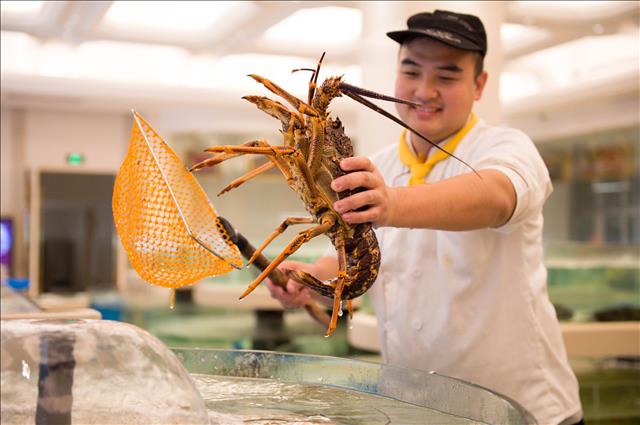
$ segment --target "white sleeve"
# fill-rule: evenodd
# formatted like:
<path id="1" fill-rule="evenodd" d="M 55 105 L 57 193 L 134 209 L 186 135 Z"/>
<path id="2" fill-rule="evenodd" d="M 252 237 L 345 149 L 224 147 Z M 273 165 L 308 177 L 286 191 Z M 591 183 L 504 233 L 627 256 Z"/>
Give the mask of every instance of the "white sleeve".
<path id="1" fill-rule="evenodd" d="M 471 165 L 477 170 L 486 169 L 495 169 L 506 175 L 512 183 L 516 193 L 516 207 L 509 221 L 496 230 L 508 232 L 512 228 L 539 214 L 546 200 L 553 190 L 547 168 L 531 139 L 523 133 L 515 129 L 495 128 L 486 132 L 469 155 Z"/>

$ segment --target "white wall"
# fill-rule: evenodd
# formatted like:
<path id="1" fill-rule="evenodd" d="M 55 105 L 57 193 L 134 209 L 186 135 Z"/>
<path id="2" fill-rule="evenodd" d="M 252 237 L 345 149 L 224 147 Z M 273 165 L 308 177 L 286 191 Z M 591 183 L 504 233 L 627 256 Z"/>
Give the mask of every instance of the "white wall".
<path id="1" fill-rule="evenodd" d="M 28 224 L 29 204 L 28 200 L 29 188 L 28 171 L 35 169 L 45 169 L 59 171 L 116 172 L 126 152 L 126 147 L 131 129 L 128 116 L 120 114 L 78 111 L 31 109 L 16 108 L 16 109 L 3 108 L 1 112 L 1 199 L 2 215 L 9 215 L 15 219 L 16 232 L 14 266 L 15 270 L 14 275 L 22 277 L 27 276 L 28 272 L 26 245 Z M 66 164 L 66 155 L 72 152 L 79 152 L 85 154 L 86 162 L 81 166 L 73 167 Z"/>
<path id="2" fill-rule="evenodd" d="M 124 156 L 131 129 L 130 118 L 124 114 L 110 114 L 80 111 L 76 112 L 35 110 L 28 110 L 25 115 L 24 129 L 25 157 L 25 165 L 27 169 L 70 167 L 66 162 L 67 154 L 77 152 L 84 154 L 86 162 L 77 168 L 90 171 L 117 171 Z"/>
<path id="3" fill-rule="evenodd" d="M 14 111 L 2 107 L 0 118 L 0 177 L 0 211 L 3 216 L 8 215 L 15 216 L 16 212 L 16 203 L 15 199 L 16 193 L 13 189 L 15 185 L 14 177 L 21 164 L 16 164 L 17 154 L 17 149 L 14 134 Z"/>
<path id="4" fill-rule="evenodd" d="M 27 177 L 24 166 L 24 147 L 22 142 L 23 132 L 24 115 L 22 111 L 2 108 L 1 112 L 0 155 L 1 189 L 0 196 L 1 215 L 12 217 L 14 221 L 14 237 L 13 274 L 17 277 L 24 277 L 27 273 L 26 251 L 23 249 L 26 236 L 23 231 L 26 218 L 26 193 Z"/>

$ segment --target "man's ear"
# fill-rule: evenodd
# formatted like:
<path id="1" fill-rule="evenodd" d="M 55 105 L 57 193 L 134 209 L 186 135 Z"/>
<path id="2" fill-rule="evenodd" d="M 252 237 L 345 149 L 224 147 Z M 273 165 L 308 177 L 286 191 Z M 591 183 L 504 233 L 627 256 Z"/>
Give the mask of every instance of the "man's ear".
<path id="1" fill-rule="evenodd" d="M 485 70 L 481 74 L 476 77 L 475 78 L 475 91 L 474 100 L 477 101 L 481 99 L 483 91 L 486 85 L 486 83 L 488 79 L 488 74 Z"/>

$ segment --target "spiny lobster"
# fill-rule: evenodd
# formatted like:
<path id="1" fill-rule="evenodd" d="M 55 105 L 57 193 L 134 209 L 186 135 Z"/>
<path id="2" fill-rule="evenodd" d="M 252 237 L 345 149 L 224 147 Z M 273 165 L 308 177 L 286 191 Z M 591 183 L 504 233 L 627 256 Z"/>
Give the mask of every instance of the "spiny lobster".
<path id="1" fill-rule="evenodd" d="M 239 186 L 250 179 L 276 166 L 281 171 L 290 187 L 299 195 L 311 217 L 306 218 L 290 217 L 274 230 L 249 261 L 250 264 L 269 243 L 293 224 L 317 224 L 299 233 L 257 278 L 248 287 L 240 297 L 241 300 L 257 287 L 271 271 L 308 241 L 321 234 L 327 234 L 337 251 L 338 265 L 338 276 L 324 283 L 304 271 L 286 271 L 289 277 L 325 296 L 333 298 L 333 311 L 326 335 L 333 333 L 342 310 L 342 300 L 346 300 L 350 314 L 352 309 L 350 300 L 364 294 L 376 280 L 380 263 L 380 252 L 376 236 L 370 223 L 351 225 L 345 222 L 332 206 L 338 200 L 356 193 L 350 190 L 337 193 L 330 188 L 330 181 L 346 173 L 338 166 L 342 159 L 353 155 L 353 146 L 339 118 L 331 118 L 328 109 L 331 100 L 344 94 L 391 119 L 422 137 L 437 148 L 460 161 L 464 162 L 418 133 L 400 120 L 362 97 L 370 97 L 418 106 L 416 103 L 379 94 L 344 83 L 341 77 L 329 77 L 318 87 L 317 82 L 324 52 L 315 69 L 298 69 L 312 72 L 306 103 L 265 78 L 251 73 L 252 78 L 296 108 L 292 110 L 281 103 L 262 96 L 248 96 L 242 97 L 281 122 L 284 141 L 282 146 L 271 145 L 265 140 L 254 140 L 235 146 L 215 146 L 205 150 L 216 155 L 193 166 L 192 171 L 218 164 L 228 159 L 246 154 L 256 154 L 265 155 L 269 161 L 233 181 L 220 191 L 219 195 Z"/>

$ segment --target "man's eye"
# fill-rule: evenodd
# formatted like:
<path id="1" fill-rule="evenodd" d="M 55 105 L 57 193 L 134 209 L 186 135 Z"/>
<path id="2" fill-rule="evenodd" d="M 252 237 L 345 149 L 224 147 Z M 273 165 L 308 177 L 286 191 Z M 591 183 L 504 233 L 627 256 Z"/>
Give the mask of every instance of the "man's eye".
<path id="1" fill-rule="evenodd" d="M 439 79 L 443 81 L 454 81 L 455 79 L 456 78 L 445 76 L 439 76 Z"/>
<path id="2" fill-rule="evenodd" d="M 415 71 L 403 71 L 403 74 L 410 77 L 414 77 L 418 76 L 418 73 Z"/>

